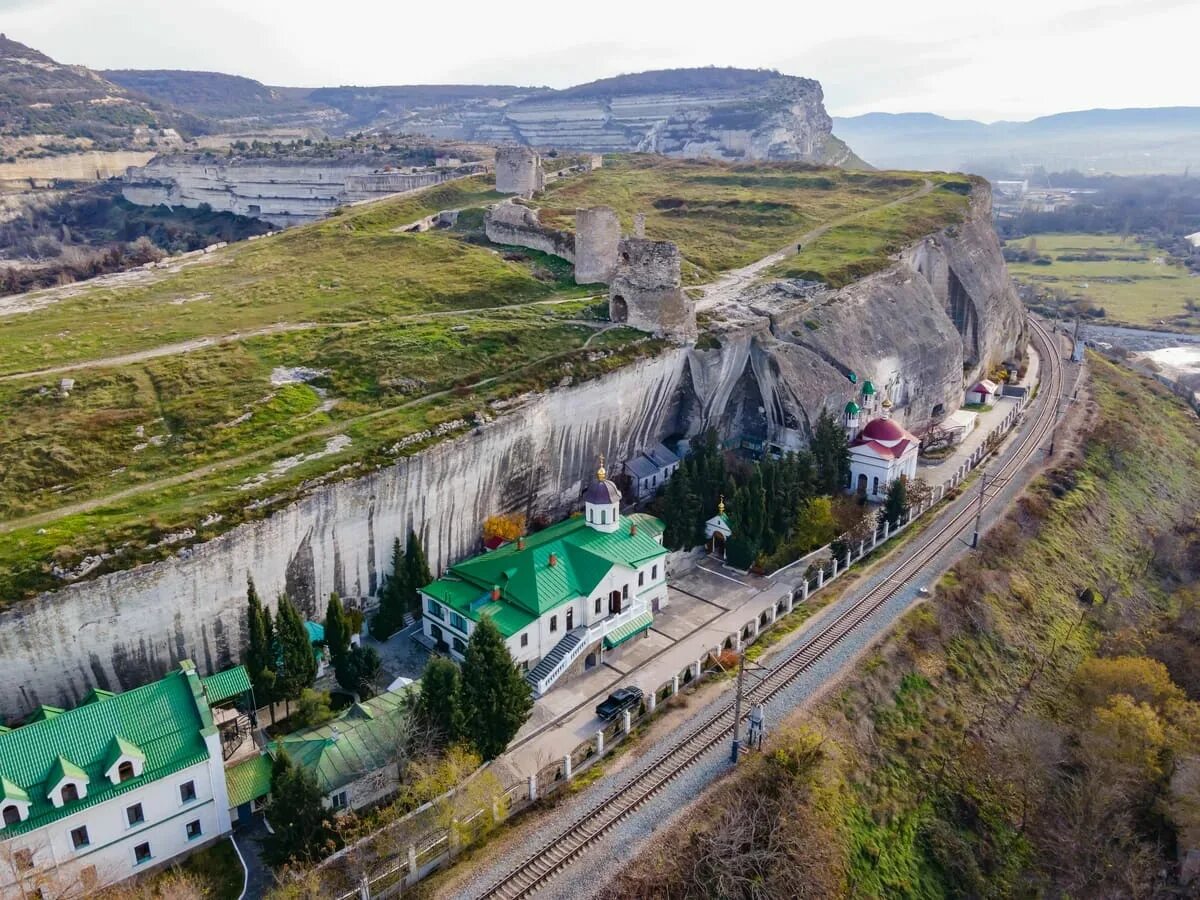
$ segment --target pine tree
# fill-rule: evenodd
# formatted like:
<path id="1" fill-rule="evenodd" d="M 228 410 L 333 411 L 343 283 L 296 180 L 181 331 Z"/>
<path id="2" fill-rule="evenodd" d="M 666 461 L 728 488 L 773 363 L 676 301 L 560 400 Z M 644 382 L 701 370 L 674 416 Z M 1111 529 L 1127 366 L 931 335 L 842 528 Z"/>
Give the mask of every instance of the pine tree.
<path id="1" fill-rule="evenodd" d="M 335 592 L 330 595 L 324 622 L 324 634 L 331 661 L 336 668 L 350 649 L 351 635 L 350 624 L 339 595 Z"/>
<path id="2" fill-rule="evenodd" d="M 889 485 L 883 510 L 883 517 L 892 529 L 899 525 L 908 509 L 907 484 L 907 479 L 902 476 Z"/>
<path id="3" fill-rule="evenodd" d="M 484 616 L 473 631 L 467 645 L 462 672 L 462 709 L 465 735 L 485 760 L 490 760 L 502 753 L 528 716 L 533 704 L 530 687 L 516 666 L 499 630 L 488 616 Z"/>
<path id="4" fill-rule="evenodd" d="M 428 585 L 433 581 L 421 541 L 414 531 L 410 530 L 405 551 L 405 607 L 417 615 L 421 614 L 420 589 Z"/>
<path id="5" fill-rule="evenodd" d="M 248 641 L 243 657 L 251 683 L 256 705 L 269 705 L 273 703 L 276 676 L 274 671 L 275 663 L 272 652 L 272 631 L 270 619 L 270 611 L 263 608 L 257 594 L 252 578 L 247 579 L 247 596 L 248 600 L 247 619 Z"/>
<path id="6" fill-rule="evenodd" d="M 294 766 L 282 747 L 273 761 L 271 780 L 271 795 L 265 813 L 273 831 L 265 836 L 263 842 L 264 856 L 270 865 L 279 866 L 291 860 L 306 863 L 313 862 L 336 850 L 339 844 L 334 815 L 324 804 L 324 796 L 314 774 L 301 767 Z"/>
<path id="7" fill-rule="evenodd" d="M 406 607 L 408 592 L 406 565 L 399 538 L 394 539 L 392 558 L 392 573 L 387 576 L 381 589 L 379 610 L 373 618 L 370 625 L 370 633 L 376 640 L 385 641 L 401 626 Z"/>
<path id="8" fill-rule="evenodd" d="M 823 409 L 816 424 L 810 448 L 815 462 L 818 492 L 832 497 L 844 489 L 849 483 L 850 466 L 849 461 L 849 443 L 845 431 L 836 419 L 827 409 Z"/>
<path id="9" fill-rule="evenodd" d="M 418 704 L 419 713 L 437 736 L 440 743 L 449 744 L 456 740 L 463 732 L 462 717 L 461 673 L 457 664 L 448 658 L 435 656 L 428 660 L 421 677 L 421 689 Z"/>
<path id="10" fill-rule="evenodd" d="M 316 678 L 318 666 L 305 624 L 300 614 L 287 596 L 283 595 L 279 600 L 276 621 L 276 640 L 278 647 L 277 694 L 286 700 L 298 698 L 304 689 L 312 686 Z"/>

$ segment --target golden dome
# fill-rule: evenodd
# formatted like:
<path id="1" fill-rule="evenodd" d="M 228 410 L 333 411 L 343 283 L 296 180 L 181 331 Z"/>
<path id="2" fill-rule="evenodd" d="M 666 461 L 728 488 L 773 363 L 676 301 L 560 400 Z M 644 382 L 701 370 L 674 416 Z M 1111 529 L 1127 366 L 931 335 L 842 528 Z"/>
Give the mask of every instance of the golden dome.
<path id="1" fill-rule="evenodd" d="M 719 496 L 718 511 L 718 515 L 725 515 L 725 507 L 723 495 Z"/>
<path id="2" fill-rule="evenodd" d="M 599 456 L 599 464 L 596 475 L 599 481 L 606 481 L 606 470 L 604 466 L 604 456 L 602 452 Z"/>

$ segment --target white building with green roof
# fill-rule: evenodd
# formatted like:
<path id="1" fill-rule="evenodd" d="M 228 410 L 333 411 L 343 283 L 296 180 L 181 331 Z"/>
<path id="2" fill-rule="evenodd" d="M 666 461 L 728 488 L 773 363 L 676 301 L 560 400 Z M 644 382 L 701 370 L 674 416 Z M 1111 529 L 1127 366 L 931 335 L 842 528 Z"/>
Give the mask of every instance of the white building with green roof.
<path id="1" fill-rule="evenodd" d="M 586 490 L 584 512 L 530 536 L 451 566 L 442 577 L 423 589 L 423 634 L 435 647 L 461 661 L 472 630 L 484 615 L 491 618 L 503 635 L 511 654 L 539 697 L 567 672 L 600 664 L 605 653 L 649 630 L 655 613 L 668 604 L 666 561 L 667 551 L 662 545 L 663 522 L 646 514 L 620 514 L 621 494 L 600 465 L 596 481 Z"/>
<path id="2" fill-rule="evenodd" d="M 119 694 L 94 689 L 82 705 L 68 711 L 45 707 L 27 725 L 0 732 L 0 897 L 75 897 L 149 869 L 196 849 L 230 830 L 229 806 L 220 738 L 210 707 L 209 684 L 215 694 L 249 684 L 241 667 L 202 680 L 191 661 L 184 661 L 178 670 L 151 684 Z"/>

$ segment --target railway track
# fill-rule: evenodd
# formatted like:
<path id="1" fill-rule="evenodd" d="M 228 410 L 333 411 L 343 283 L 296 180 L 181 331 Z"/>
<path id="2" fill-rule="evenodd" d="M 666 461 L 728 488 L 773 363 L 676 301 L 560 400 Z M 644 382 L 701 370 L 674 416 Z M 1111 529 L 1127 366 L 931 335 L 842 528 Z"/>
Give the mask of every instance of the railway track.
<path id="1" fill-rule="evenodd" d="M 733 700 L 705 719 L 630 780 L 591 805 L 502 878 L 492 883 L 479 897 L 509 900 L 531 896 L 600 840 L 609 831 L 728 738 L 732 730 Z M 755 703 L 766 703 L 858 629 L 967 529 L 975 514 L 975 503 L 968 502 L 923 539 L 891 575 L 870 589 L 860 600 L 842 611 L 775 666 L 746 693 L 746 709 Z M 1000 485 L 984 495 L 984 506 L 993 503 L 1005 482 L 1035 455 L 1056 424 L 1064 382 L 1064 367 L 1051 335 L 1031 316 L 1030 320 L 1046 370 L 1033 424 L 1014 446 L 998 472 L 992 473 L 993 483 Z"/>

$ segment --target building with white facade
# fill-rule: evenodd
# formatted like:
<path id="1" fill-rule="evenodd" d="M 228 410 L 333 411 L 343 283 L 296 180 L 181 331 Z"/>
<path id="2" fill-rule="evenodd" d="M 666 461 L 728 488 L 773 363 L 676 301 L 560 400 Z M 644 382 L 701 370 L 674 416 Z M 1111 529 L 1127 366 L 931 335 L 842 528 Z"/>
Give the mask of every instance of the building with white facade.
<path id="1" fill-rule="evenodd" d="M 423 632 L 429 643 L 461 661 L 470 635 L 482 617 L 489 616 L 500 630 L 517 665 L 523 669 L 536 695 L 544 694 L 563 674 L 601 664 L 606 653 L 648 631 L 656 611 L 668 604 L 666 550 L 662 545 L 663 522 L 645 514 L 620 515 L 621 493 L 600 465 L 595 482 L 586 490 L 584 512 L 537 533 L 451 566 L 441 578 L 422 589 Z"/>
<path id="2" fill-rule="evenodd" d="M 966 392 L 966 403 L 974 405 L 991 405 L 1001 396 L 1001 387 L 992 381 L 985 379 L 979 381 Z"/>
<path id="3" fill-rule="evenodd" d="M 183 661 L 178 670 L 153 683 L 119 694 L 94 689 L 84 703 L 70 711 L 44 706 L 30 723 L 0 732 L 0 897 L 78 897 L 182 856 L 228 832 L 231 826 L 220 735 L 212 716 L 207 687 L 250 686 L 241 667 L 202 680 L 191 661 Z"/>
<path id="4" fill-rule="evenodd" d="M 920 440 L 890 419 L 878 418 L 870 421 L 850 443 L 851 490 L 869 500 L 878 501 L 885 499 L 889 485 L 902 476 L 915 479 Z"/>

